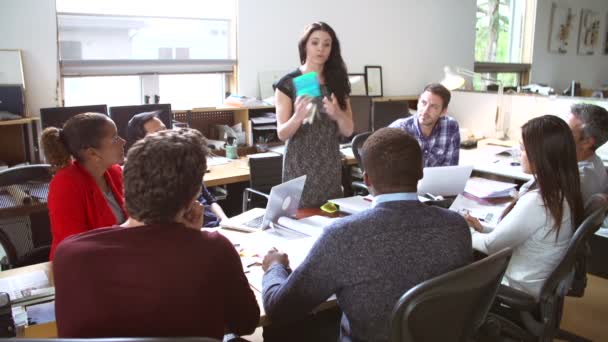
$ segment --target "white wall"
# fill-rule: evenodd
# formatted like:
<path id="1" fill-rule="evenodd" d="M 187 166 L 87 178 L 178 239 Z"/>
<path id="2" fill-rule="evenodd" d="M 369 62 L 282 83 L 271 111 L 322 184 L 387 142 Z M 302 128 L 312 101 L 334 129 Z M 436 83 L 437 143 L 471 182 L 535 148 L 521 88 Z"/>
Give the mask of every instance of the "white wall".
<path id="1" fill-rule="evenodd" d="M 572 104 L 582 102 L 595 104 L 608 109 L 608 100 L 575 97 L 526 95 L 504 95 L 502 100 L 506 126 L 509 127 L 509 139 L 518 140 L 521 133 L 521 126 L 532 118 L 547 114 L 557 115 L 563 118 L 569 113 L 569 109 Z M 461 129 L 466 128 L 479 135 L 494 137 L 494 124 L 497 102 L 497 95 L 490 93 L 458 91 L 453 91 L 451 101 L 449 105 L 449 115 L 457 119 Z"/>
<path id="2" fill-rule="evenodd" d="M 568 87 L 572 80 L 580 81 L 583 88 L 597 88 L 608 80 L 608 55 L 603 54 L 604 44 L 606 40 L 608 8 L 608 0 L 538 0 L 537 16 L 535 26 L 535 33 L 531 79 L 532 83 L 545 83 L 550 85 L 559 93 Z M 551 18 L 551 7 L 554 2 L 560 6 L 571 7 L 576 15 L 569 50 L 566 54 L 549 53 L 548 46 Z M 580 19 L 580 10 L 583 8 L 599 11 L 601 20 L 600 29 L 600 50 L 593 56 L 577 55 L 577 47 Z"/>
<path id="3" fill-rule="evenodd" d="M 33 116 L 38 116 L 40 108 L 56 106 L 58 102 L 56 89 L 59 77 L 57 57 L 57 41 L 55 0 L 1 0 L 0 6 L 0 48 L 7 49 L 22 49 L 26 88 L 26 100 L 29 113 Z"/>
<path id="4" fill-rule="evenodd" d="M 333 27 L 341 43 L 343 57 L 350 73 L 362 73 L 365 65 L 382 65 L 384 96 L 418 94 L 425 84 L 443 78 L 443 65 L 457 65 L 469 69 L 473 68 L 475 31 L 475 0 L 436 0 L 430 1 L 408 0 L 383 0 L 379 1 L 359 0 L 310 0 L 302 3 L 291 0 L 239 0 L 237 49 L 239 66 L 239 90 L 240 95 L 259 96 L 258 75 L 259 71 L 292 70 L 300 65 L 297 44 L 303 30 L 307 24 L 317 21 L 325 21 Z"/>

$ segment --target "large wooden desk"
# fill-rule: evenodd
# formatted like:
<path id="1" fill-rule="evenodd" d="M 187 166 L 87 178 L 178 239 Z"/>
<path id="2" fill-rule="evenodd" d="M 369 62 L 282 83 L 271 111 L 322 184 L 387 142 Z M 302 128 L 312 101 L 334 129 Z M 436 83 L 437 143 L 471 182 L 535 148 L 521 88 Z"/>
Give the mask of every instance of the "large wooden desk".
<path id="1" fill-rule="evenodd" d="M 18 332 L 18 337 L 35 338 L 52 338 L 57 337 L 57 329 L 55 321 L 47 323 L 35 325 L 26 327 Z M 47 262 L 16 269 L 0 272 L 0 278 L 25 274 L 39 270 L 43 270 L 47 275 L 51 285 L 54 285 L 52 269 L 52 262 Z M 264 311 L 261 291 L 254 286 L 250 287 L 255 295 L 260 311 L 260 318 L 258 326 L 263 326 L 271 324 Z M 297 217 L 301 218 L 314 215 L 326 215 L 319 209 L 305 209 L 298 212 Z M 220 229 L 215 229 L 230 239 L 239 235 L 244 235 L 249 234 L 230 230 Z M 325 302 L 314 310 L 319 311 L 329 308 L 334 307 L 338 304 L 334 298 Z M 332 214 L 326 216 L 336 217 L 342 214 Z"/>
<path id="2" fill-rule="evenodd" d="M 238 159 L 225 164 L 216 165 L 208 167 L 209 171 L 205 174 L 203 179 L 205 186 L 209 187 L 249 181 L 250 179 L 250 173 L 247 157 L 242 157 Z"/>
<path id="3" fill-rule="evenodd" d="M 204 175 L 204 182 L 205 186 L 209 187 L 244 182 L 248 182 L 250 179 L 250 172 L 247 157 L 243 157 L 225 164 L 216 165 L 208 167 L 209 171 Z M 353 165 L 357 163 L 356 159 L 351 155 L 347 155 L 342 158 L 343 165 Z"/>
<path id="4" fill-rule="evenodd" d="M 510 141 L 498 142 L 488 139 L 479 141 L 477 148 L 471 149 L 460 149 L 460 156 L 459 165 L 473 165 L 475 172 L 480 174 L 489 178 L 494 178 L 493 176 L 510 180 L 525 182 L 532 179 L 532 175 L 524 173 L 520 165 L 513 165 L 514 159 L 506 156 L 498 156 L 495 154 L 509 147 L 492 145 L 494 143 L 503 143 L 514 147 L 517 143 Z"/>

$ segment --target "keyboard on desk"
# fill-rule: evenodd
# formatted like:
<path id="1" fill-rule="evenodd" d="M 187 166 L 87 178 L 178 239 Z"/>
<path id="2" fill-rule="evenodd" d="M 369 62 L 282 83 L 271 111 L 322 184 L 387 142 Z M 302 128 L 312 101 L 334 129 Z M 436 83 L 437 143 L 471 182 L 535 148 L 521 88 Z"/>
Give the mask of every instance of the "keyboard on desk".
<path id="1" fill-rule="evenodd" d="M 245 226 L 253 228 L 261 228 L 264 216 L 265 215 L 261 215 L 243 224 L 245 225 Z"/>
<path id="2" fill-rule="evenodd" d="M 224 228 L 248 232 L 252 232 L 260 230 L 262 226 L 265 213 L 265 209 L 261 208 L 254 208 L 236 216 L 220 222 L 220 226 Z"/>

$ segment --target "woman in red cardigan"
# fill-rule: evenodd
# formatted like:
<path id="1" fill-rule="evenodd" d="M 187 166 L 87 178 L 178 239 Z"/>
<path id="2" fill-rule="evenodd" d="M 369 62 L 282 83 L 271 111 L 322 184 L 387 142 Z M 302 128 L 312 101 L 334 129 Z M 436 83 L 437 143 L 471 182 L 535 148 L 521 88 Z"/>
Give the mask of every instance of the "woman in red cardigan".
<path id="1" fill-rule="evenodd" d="M 126 218 L 123 190 L 122 169 L 118 164 L 123 163 L 125 140 L 118 136 L 115 124 L 107 115 L 95 113 L 83 113 L 70 118 L 62 128 L 49 127 L 44 130 L 41 137 L 41 142 L 47 162 L 57 171 L 50 184 L 48 199 L 48 205 L 53 239 L 50 254 L 51 261 L 57 245 L 68 236 L 98 228 L 112 226 L 124 222 Z"/>

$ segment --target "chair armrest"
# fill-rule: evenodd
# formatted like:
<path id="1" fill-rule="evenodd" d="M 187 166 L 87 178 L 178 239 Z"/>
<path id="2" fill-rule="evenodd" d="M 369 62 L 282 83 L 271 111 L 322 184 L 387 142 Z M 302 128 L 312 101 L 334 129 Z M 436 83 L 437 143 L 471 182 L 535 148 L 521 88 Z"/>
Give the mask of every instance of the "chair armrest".
<path id="1" fill-rule="evenodd" d="M 510 307 L 516 310 L 523 311 L 530 311 L 535 310 L 538 305 L 537 300 L 532 296 L 524 292 L 505 285 L 500 285 L 496 298 L 497 302 L 505 304 Z"/>
<path id="2" fill-rule="evenodd" d="M 250 192 L 266 198 L 267 199 L 269 199 L 269 194 L 267 194 L 263 192 L 250 188 L 245 188 L 244 191 L 244 195 L 246 192 Z"/>
<path id="3" fill-rule="evenodd" d="M 246 188 L 243 190 L 242 207 L 242 211 L 244 212 L 248 210 L 249 198 L 249 193 L 255 194 L 264 197 L 268 200 L 269 200 L 269 195 L 263 192 L 250 188 Z"/>
<path id="4" fill-rule="evenodd" d="M 368 191 L 368 189 L 366 185 L 363 182 L 359 181 L 354 181 L 351 183 L 351 187 L 354 188 L 356 188 L 362 190 Z"/>

